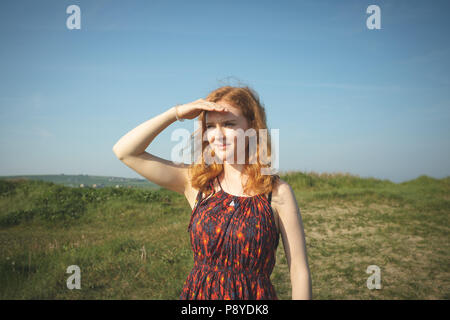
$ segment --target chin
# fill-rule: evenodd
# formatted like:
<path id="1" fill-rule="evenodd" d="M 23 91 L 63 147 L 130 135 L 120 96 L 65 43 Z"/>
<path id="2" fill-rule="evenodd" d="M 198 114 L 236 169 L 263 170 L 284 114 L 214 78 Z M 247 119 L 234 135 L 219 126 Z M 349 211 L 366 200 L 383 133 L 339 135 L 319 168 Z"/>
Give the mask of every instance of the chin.
<path id="1" fill-rule="evenodd" d="M 227 157 L 230 156 L 231 158 L 232 153 L 231 151 L 227 151 L 229 152 L 222 150 L 215 150 L 215 158 L 222 163 L 223 163 L 227 161 Z M 234 158 L 233 160 L 232 164 L 234 162 Z"/>

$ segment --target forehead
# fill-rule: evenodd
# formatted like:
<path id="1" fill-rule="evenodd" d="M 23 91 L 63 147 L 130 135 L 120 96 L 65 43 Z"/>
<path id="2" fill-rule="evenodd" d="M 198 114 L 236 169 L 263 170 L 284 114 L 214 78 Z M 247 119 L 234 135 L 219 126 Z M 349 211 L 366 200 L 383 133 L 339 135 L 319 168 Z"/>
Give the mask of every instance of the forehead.
<path id="1" fill-rule="evenodd" d="M 219 105 L 227 108 L 227 112 L 225 112 L 207 111 L 205 114 L 205 118 L 206 122 L 220 122 L 230 120 L 243 120 L 244 118 L 243 114 L 242 114 L 241 110 L 225 102 L 219 102 L 215 104 Z"/>

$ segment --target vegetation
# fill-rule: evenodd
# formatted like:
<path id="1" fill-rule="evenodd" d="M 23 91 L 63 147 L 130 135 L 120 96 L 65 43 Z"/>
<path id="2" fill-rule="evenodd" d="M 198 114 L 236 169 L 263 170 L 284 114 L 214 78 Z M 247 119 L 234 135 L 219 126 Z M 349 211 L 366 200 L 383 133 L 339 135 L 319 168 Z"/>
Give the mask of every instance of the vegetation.
<path id="1" fill-rule="evenodd" d="M 71 188 L 44 181 L 10 181 L 2 179 L 0 183 L 0 299 L 177 299 L 185 280 L 193 265 L 193 261 L 187 229 L 190 216 L 190 206 L 182 196 L 164 189 L 134 189 L 107 187 L 99 189 Z M 308 255 L 312 277 L 314 299 L 450 299 L 449 237 L 450 178 L 436 179 L 425 176 L 399 184 L 388 181 L 343 174 L 323 174 L 294 172 L 282 176 L 293 188 L 301 210 L 306 236 Z M 281 238 L 277 253 L 277 263 L 271 278 L 280 299 L 290 299 L 290 280 Z M 66 272 L 69 265 L 78 265 L 81 270 L 81 290 L 67 288 L 66 281 L 69 276 Z M 381 289 L 367 289 L 368 265 L 377 265 L 381 271 Z"/>
<path id="2" fill-rule="evenodd" d="M 33 175 L 11 176 L 0 176 L 0 179 L 15 180 L 36 180 L 49 182 L 70 187 L 81 187 L 79 186 L 98 188 L 111 186 L 114 187 L 124 187 L 131 188 L 136 187 L 141 188 L 158 189 L 159 186 L 145 179 L 102 176 L 95 176 L 83 174 L 75 175 L 59 174 L 61 175 Z"/>

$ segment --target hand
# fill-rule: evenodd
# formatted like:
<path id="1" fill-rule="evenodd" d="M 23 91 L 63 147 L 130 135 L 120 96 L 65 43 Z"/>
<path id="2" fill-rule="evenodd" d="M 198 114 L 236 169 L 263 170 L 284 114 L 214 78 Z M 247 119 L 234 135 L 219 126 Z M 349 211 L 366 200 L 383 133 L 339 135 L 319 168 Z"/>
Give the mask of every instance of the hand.
<path id="1" fill-rule="evenodd" d="M 228 111 L 226 108 L 215 103 L 202 99 L 197 100 L 183 105 L 179 105 L 174 109 L 177 114 L 179 119 L 193 119 L 199 116 L 201 112 L 206 111 L 213 111 L 224 112 Z"/>

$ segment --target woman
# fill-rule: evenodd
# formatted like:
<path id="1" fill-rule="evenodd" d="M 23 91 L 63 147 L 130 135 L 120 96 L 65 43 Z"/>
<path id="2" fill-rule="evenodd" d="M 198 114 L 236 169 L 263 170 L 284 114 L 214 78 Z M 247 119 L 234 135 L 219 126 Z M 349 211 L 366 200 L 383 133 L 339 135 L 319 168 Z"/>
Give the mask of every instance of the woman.
<path id="1" fill-rule="evenodd" d="M 312 299 L 311 280 L 305 244 L 305 237 L 300 213 L 292 188 L 277 176 L 264 173 L 268 162 L 261 159 L 271 153 L 269 140 L 250 138 L 251 134 L 245 136 L 245 148 L 239 142 L 243 132 L 252 132 L 262 138 L 261 129 L 267 129 L 265 112 L 255 92 L 251 88 L 226 86 L 214 90 L 204 99 L 173 107 L 161 114 L 143 123 L 122 137 L 112 149 L 117 157 L 128 166 L 149 180 L 163 187 L 183 194 L 193 209 L 188 229 L 194 256 L 194 266 L 187 278 L 179 299 L 278 299 L 269 277 L 275 264 L 275 254 L 281 232 L 282 239 L 289 268 L 292 287 L 292 299 Z M 160 158 L 145 151 L 156 136 L 176 120 L 192 119 L 197 118 L 201 124 L 202 152 L 192 165 L 179 164 Z"/>

